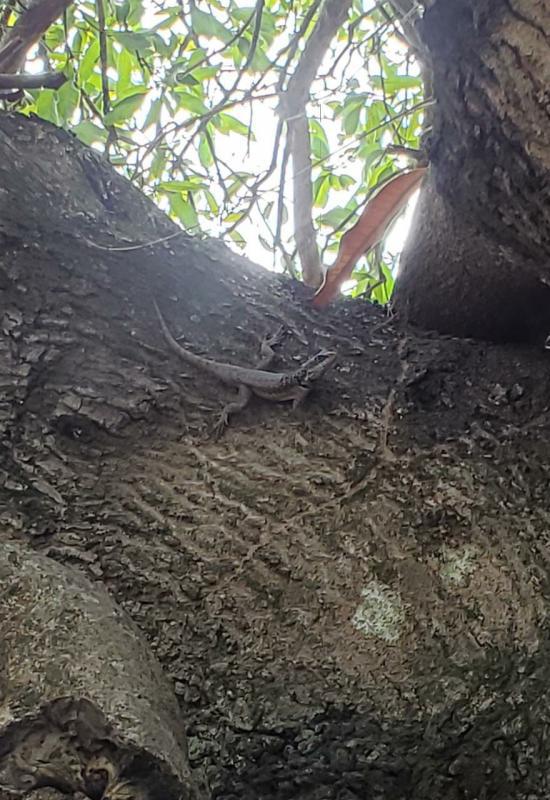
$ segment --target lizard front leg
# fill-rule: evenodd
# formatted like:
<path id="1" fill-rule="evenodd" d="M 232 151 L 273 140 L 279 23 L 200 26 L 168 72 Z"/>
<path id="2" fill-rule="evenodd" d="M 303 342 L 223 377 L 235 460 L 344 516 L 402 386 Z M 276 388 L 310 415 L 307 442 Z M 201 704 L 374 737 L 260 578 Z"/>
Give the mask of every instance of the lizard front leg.
<path id="1" fill-rule="evenodd" d="M 228 425 L 230 416 L 240 411 L 244 410 L 251 398 L 253 393 L 251 389 L 241 384 L 238 390 L 237 398 L 223 408 L 220 416 L 213 429 L 213 435 L 215 439 L 219 439 L 225 429 Z M 264 370 L 268 368 L 276 358 L 276 354 L 273 348 L 280 343 L 285 333 L 285 327 L 281 325 L 273 334 L 267 335 L 262 339 L 260 351 L 260 360 L 256 367 L 258 369 Z"/>
<path id="2" fill-rule="evenodd" d="M 213 429 L 213 435 L 215 439 L 219 438 L 229 423 L 229 419 L 231 415 L 243 410 L 247 405 L 252 395 L 252 390 L 242 384 L 238 387 L 238 393 L 236 399 L 224 407 L 216 424 Z"/>
<path id="3" fill-rule="evenodd" d="M 302 405 L 304 401 L 311 391 L 310 387 L 306 387 L 298 385 L 294 389 L 294 395 L 292 399 L 292 407 L 293 411 L 297 409 Z"/>

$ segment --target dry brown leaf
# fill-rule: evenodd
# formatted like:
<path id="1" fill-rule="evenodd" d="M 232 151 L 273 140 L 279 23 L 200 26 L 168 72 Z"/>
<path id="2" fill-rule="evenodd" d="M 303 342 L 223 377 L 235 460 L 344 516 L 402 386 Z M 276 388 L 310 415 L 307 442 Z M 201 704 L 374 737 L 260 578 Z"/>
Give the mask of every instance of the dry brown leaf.
<path id="1" fill-rule="evenodd" d="M 313 305 L 318 308 L 326 306 L 337 294 L 342 284 L 351 276 L 353 269 L 359 258 L 379 243 L 391 222 L 403 208 L 424 177 L 427 167 L 420 167 L 398 174 L 385 183 L 370 199 L 356 224 L 342 236 L 337 258 L 333 266 L 327 271 L 324 282 L 313 299 Z"/>

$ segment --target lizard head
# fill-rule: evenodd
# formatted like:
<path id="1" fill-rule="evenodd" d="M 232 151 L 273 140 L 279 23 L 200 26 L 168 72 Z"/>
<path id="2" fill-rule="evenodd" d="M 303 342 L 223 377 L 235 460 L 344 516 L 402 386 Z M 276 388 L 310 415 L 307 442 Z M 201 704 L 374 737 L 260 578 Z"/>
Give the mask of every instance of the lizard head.
<path id="1" fill-rule="evenodd" d="M 336 351 L 325 350 L 321 350 L 305 362 L 302 366 L 301 370 L 302 374 L 300 382 L 303 385 L 311 385 L 321 377 L 336 361 L 337 355 Z"/>

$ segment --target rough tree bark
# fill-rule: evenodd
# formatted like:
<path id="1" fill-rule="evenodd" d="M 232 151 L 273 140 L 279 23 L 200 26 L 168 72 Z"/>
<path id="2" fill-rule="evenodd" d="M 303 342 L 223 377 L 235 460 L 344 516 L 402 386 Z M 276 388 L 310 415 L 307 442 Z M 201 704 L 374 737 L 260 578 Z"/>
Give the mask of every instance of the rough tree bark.
<path id="1" fill-rule="evenodd" d="M 142 799 L 142 788 L 148 799 L 187 800 L 198 793 L 190 772 L 185 745 L 184 725 L 172 689 L 139 633 L 101 586 L 93 586 L 81 573 L 56 563 L 53 559 L 30 553 L 28 548 L 3 542 L 0 552 L 0 629 L 2 686 L 0 728 L 0 787 L 8 787 L 24 795 L 28 790 L 46 786 L 69 792 L 82 790 L 89 796 Z"/>
<path id="2" fill-rule="evenodd" d="M 0 117 L 0 540 L 74 569 L 106 588 L 139 628 L 175 689 L 186 725 L 190 761 L 209 794 L 218 798 L 365 798 L 530 799 L 548 797 L 549 659 L 550 502 L 549 498 L 550 380 L 547 352 L 525 345 L 494 345 L 394 328 L 378 309 L 357 301 L 339 304 L 325 314 L 313 313 L 300 287 L 233 256 L 218 243 L 179 236 L 157 244 L 130 249 L 174 234 L 173 225 L 97 156 L 51 125 L 15 116 Z M 256 401 L 217 443 L 207 437 L 208 429 L 229 392 L 176 360 L 163 341 L 151 303 L 155 293 L 171 326 L 194 350 L 249 364 L 259 336 L 284 323 L 292 332 L 281 353 L 287 367 L 324 344 L 339 349 L 340 361 L 301 413 Z M 0 720 L 6 720 L 7 681 L 15 668 L 5 647 L 0 650 Z M 0 740 L 1 797 L 14 747 Z M 60 784 L 18 791 L 32 798 L 58 797 Z"/>
<path id="3" fill-rule="evenodd" d="M 406 250 L 395 300 L 401 315 L 422 326 L 448 332 L 500 340 L 542 341 L 550 331 L 550 93 L 550 3 L 546 0 L 460 0 L 456 2 L 435 2 L 424 16 L 420 32 L 430 51 L 435 100 L 434 125 L 429 148 L 431 171 L 416 214 L 414 234 Z"/>
<path id="4" fill-rule="evenodd" d="M 106 250 L 170 235 L 173 226 L 138 193 L 69 136 L 37 121 L 5 116 L 0 122 L 2 344 L 0 350 L 2 449 L 1 534 L 100 581 L 140 627 L 173 683 L 188 724 L 189 755 L 215 797 L 546 797 L 549 789 L 546 756 L 548 664 L 546 631 L 550 512 L 547 489 L 550 379 L 546 354 L 538 349 L 495 346 L 395 331 L 377 310 L 360 303 L 342 304 L 327 315 L 312 314 L 296 286 L 255 268 L 213 243 L 179 237 L 160 245 L 133 250 Z M 249 364 L 257 336 L 284 322 L 294 332 L 285 349 L 286 364 L 325 343 L 340 349 L 340 365 L 297 418 L 287 409 L 256 403 L 217 444 L 205 437 L 214 410 L 222 404 L 220 387 L 178 363 L 164 345 L 151 304 L 154 291 L 173 325 L 195 349 Z"/>

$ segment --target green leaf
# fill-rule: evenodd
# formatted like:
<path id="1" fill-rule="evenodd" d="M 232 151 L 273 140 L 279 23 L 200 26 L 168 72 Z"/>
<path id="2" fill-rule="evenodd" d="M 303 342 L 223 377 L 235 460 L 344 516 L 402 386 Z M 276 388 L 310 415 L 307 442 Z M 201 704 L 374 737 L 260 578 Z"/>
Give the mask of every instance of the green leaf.
<path id="1" fill-rule="evenodd" d="M 352 177 L 344 174 L 345 175 L 336 176 L 342 189 L 346 189 L 356 184 L 356 180 Z"/>
<path id="2" fill-rule="evenodd" d="M 110 161 L 113 165 L 121 167 L 125 165 L 126 161 L 126 155 L 123 153 L 119 153 L 111 156 Z"/>
<path id="3" fill-rule="evenodd" d="M 75 87 L 71 81 L 68 81 L 57 90 L 57 111 L 62 121 L 69 122 L 71 117 L 78 106 L 80 97 L 80 93 Z"/>
<path id="4" fill-rule="evenodd" d="M 63 69 L 64 72 L 69 75 L 74 76 L 74 65 L 68 62 L 66 53 L 56 52 L 51 52 L 48 56 L 52 66 L 58 66 Z"/>
<path id="5" fill-rule="evenodd" d="M 232 18 L 236 20 L 241 23 L 252 21 L 252 18 L 255 17 L 255 5 L 249 6 L 242 6 L 232 9 L 231 14 Z"/>
<path id="6" fill-rule="evenodd" d="M 225 216 L 223 221 L 225 224 L 232 225 L 239 222 L 243 219 L 243 212 L 239 211 L 240 212 L 234 212 L 230 213 Z"/>
<path id="7" fill-rule="evenodd" d="M 235 177 L 227 187 L 227 194 L 230 198 L 234 196 L 245 186 L 247 182 L 252 176 L 248 173 L 234 173 Z"/>
<path id="8" fill-rule="evenodd" d="M 390 159 L 385 159 L 379 166 L 372 169 L 369 178 L 369 185 L 373 186 L 377 186 L 381 184 L 395 173 L 395 166 Z"/>
<path id="9" fill-rule="evenodd" d="M 326 204 L 330 187 L 330 175 L 325 173 L 315 180 L 313 189 L 314 197 L 314 206 L 323 208 Z"/>
<path id="10" fill-rule="evenodd" d="M 73 29 L 75 26 L 75 9 L 74 5 L 70 5 L 65 9 L 64 16 L 64 24 L 67 28 L 67 30 Z"/>
<path id="11" fill-rule="evenodd" d="M 255 138 L 251 133 L 250 129 L 243 123 L 232 115 L 223 112 L 216 115 L 216 116 L 212 121 L 215 126 L 221 133 L 226 134 L 233 132 L 243 136 L 249 136 L 253 141 Z"/>
<path id="12" fill-rule="evenodd" d="M 148 90 L 148 88 L 142 84 L 131 83 L 122 89 L 122 88 L 117 92 L 117 96 L 119 101 L 136 94 L 141 92 L 146 93 Z"/>
<path id="13" fill-rule="evenodd" d="M 99 74 L 93 73 L 89 78 L 82 86 L 89 96 L 93 97 L 96 93 L 98 98 L 101 91 L 101 79 Z"/>
<path id="14" fill-rule="evenodd" d="M 105 129 L 101 128 L 89 120 L 84 120 L 72 128 L 73 133 L 85 144 L 89 146 L 98 142 L 105 142 L 107 138 L 107 132 Z"/>
<path id="15" fill-rule="evenodd" d="M 386 107 L 382 101 L 376 101 L 368 106 L 367 107 L 367 113 L 366 117 L 365 130 L 369 131 L 368 141 L 377 143 L 380 147 L 380 127 L 383 122 L 385 122 L 387 114 Z"/>
<path id="16" fill-rule="evenodd" d="M 365 183 L 369 183 L 369 170 L 374 163 L 383 156 L 385 151 L 381 148 L 379 142 L 373 143 L 365 141 L 359 148 L 357 152 L 358 157 L 362 160 L 363 166 L 363 179 Z"/>
<path id="17" fill-rule="evenodd" d="M 136 61 L 132 54 L 127 49 L 123 49 L 118 56 L 117 63 L 117 69 L 118 79 L 116 84 L 117 92 L 119 95 L 125 92 L 129 93 L 128 90 L 131 85 L 131 81 L 132 71 L 136 65 Z"/>
<path id="18" fill-rule="evenodd" d="M 372 283 L 371 276 L 367 276 L 358 280 L 356 285 L 351 291 L 351 296 L 356 297 L 360 296 L 366 292 L 368 288 Z"/>
<path id="19" fill-rule="evenodd" d="M 392 95 L 401 90 L 414 89 L 420 90 L 422 87 L 422 81 L 420 76 L 404 75 L 397 75 L 384 77 L 384 81 L 380 76 L 375 76 L 371 77 L 371 81 L 374 86 L 381 89 L 383 88 L 387 94 Z"/>
<path id="20" fill-rule="evenodd" d="M 197 49 L 193 50 L 186 63 L 189 68 L 191 68 L 198 64 L 208 64 L 208 54 L 204 48 L 198 47 Z"/>
<path id="21" fill-rule="evenodd" d="M 203 66 L 194 68 L 191 74 L 192 74 L 193 78 L 199 82 L 207 81 L 219 74 L 219 67 Z"/>
<path id="22" fill-rule="evenodd" d="M 124 143 L 128 145 L 133 148 L 138 144 L 129 131 L 123 132 L 125 131 L 118 131 L 117 136 L 117 143 Z M 125 160 L 122 161 L 125 163 Z"/>
<path id="23" fill-rule="evenodd" d="M 204 36 L 208 38 L 216 38 L 224 42 L 228 42 L 232 37 L 232 33 L 217 19 L 212 15 L 202 11 L 194 6 L 191 12 L 191 21 L 194 34 L 198 36 Z"/>
<path id="24" fill-rule="evenodd" d="M 343 125 L 343 129 L 348 136 L 356 133 L 359 123 L 361 112 L 363 108 L 363 105 L 353 104 L 344 112 Z"/>
<path id="25" fill-rule="evenodd" d="M 124 0 L 121 2 L 115 2 L 111 4 L 114 9 L 116 19 L 119 24 L 125 24 L 127 20 L 129 14 L 130 8 L 130 4 L 129 0 Z"/>
<path id="26" fill-rule="evenodd" d="M 408 116 L 404 117 L 402 123 L 400 131 L 404 135 L 406 144 L 410 147 L 414 148 L 418 148 L 419 144 L 419 138 L 422 131 L 422 121 L 424 118 L 424 109 L 417 109 Z"/>
<path id="27" fill-rule="evenodd" d="M 82 30 L 76 30 L 75 34 L 71 42 L 71 50 L 74 56 L 79 57 L 83 54 L 81 52 L 82 48 L 83 42 L 86 38 Z M 57 60 L 61 54 L 57 53 L 51 52 L 49 57 L 55 56 Z"/>
<path id="28" fill-rule="evenodd" d="M 226 51 L 234 66 L 234 68 L 240 68 L 245 58 L 245 56 L 242 51 L 237 44 L 235 44 Z"/>
<path id="29" fill-rule="evenodd" d="M 179 19 L 182 10 L 177 6 L 163 8 L 155 13 L 154 17 L 162 17 L 161 21 L 157 23 L 154 27 L 155 30 L 170 29 L 174 26 L 174 22 Z"/>
<path id="30" fill-rule="evenodd" d="M 65 40 L 65 34 L 63 26 L 58 24 L 54 24 L 47 30 L 44 36 L 47 47 L 53 50 L 63 44 Z"/>
<path id="31" fill-rule="evenodd" d="M 211 167 L 214 162 L 214 160 L 210 145 L 206 136 L 203 133 L 200 137 L 198 152 L 200 162 L 203 167 L 207 169 L 207 168 Z"/>
<path id="32" fill-rule="evenodd" d="M 348 209 L 337 206 L 329 211 L 317 217 L 316 222 L 321 225 L 327 226 L 332 228 L 336 228 L 350 218 L 350 213 Z"/>
<path id="33" fill-rule="evenodd" d="M 256 72 L 262 72 L 266 71 L 272 67 L 272 63 L 265 53 L 263 49 L 257 48 L 254 55 L 249 67 L 249 70 Z"/>
<path id="34" fill-rule="evenodd" d="M 206 186 L 199 178 L 196 179 L 165 181 L 159 184 L 159 188 L 168 192 L 178 192 L 178 193 L 197 190 Z"/>
<path id="35" fill-rule="evenodd" d="M 277 32 L 277 17 L 264 7 L 262 15 L 260 30 L 260 38 L 268 45 L 272 43 L 274 36 Z M 256 21 L 254 13 L 255 11 L 255 6 L 243 6 L 231 9 L 231 18 L 242 24 L 251 20 L 248 27 L 248 31 L 252 31 L 255 25 Z"/>
<path id="36" fill-rule="evenodd" d="M 242 249 L 246 246 L 246 241 L 240 232 L 236 230 L 232 230 L 229 234 L 230 238 Z"/>
<path id="37" fill-rule="evenodd" d="M 130 0 L 129 4 L 130 6 L 130 10 L 126 22 L 130 28 L 137 27 L 140 23 L 144 14 L 145 9 L 142 0 Z"/>
<path id="38" fill-rule="evenodd" d="M 177 96 L 179 106 L 186 109 L 194 114 L 202 116 L 204 114 L 208 112 L 208 108 L 200 98 L 195 95 L 191 94 L 183 89 L 176 87 L 174 90 Z"/>
<path id="39" fill-rule="evenodd" d="M 104 122 L 106 126 L 120 124 L 131 118 L 141 105 L 148 91 L 147 88 L 130 95 L 114 105 L 111 111 L 105 115 Z"/>
<path id="40" fill-rule="evenodd" d="M 209 208 L 211 212 L 216 216 L 219 212 L 219 206 L 213 194 L 206 188 L 203 193 L 206 200 Z"/>
<path id="41" fill-rule="evenodd" d="M 116 41 L 129 51 L 144 51 L 150 48 L 149 34 L 137 32 L 128 32 L 116 31 L 110 30 L 108 36 Z"/>
<path id="42" fill-rule="evenodd" d="M 56 101 L 56 94 L 54 90 L 44 89 L 39 94 L 36 103 L 36 111 L 37 115 L 44 119 L 52 122 L 59 126 L 60 123 L 59 116 L 57 112 Z"/>
<path id="43" fill-rule="evenodd" d="M 155 125 L 159 122 L 160 118 L 160 113 L 162 109 L 162 98 L 156 98 L 150 105 L 148 113 L 143 125 L 143 130 L 145 130 L 153 125 Z"/>
<path id="44" fill-rule="evenodd" d="M 194 76 L 192 73 L 177 73 L 175 76 L 175 82 L 185 86 L 197 87 L 200 83 Z"/>
<path id="45" fill-rule="evenodd" d="M 151 165 L 149 172 L 151 179 L 155 180 L 160 177 L 165 167 L 167 159 L 166 153 L 163 148 L 158 148 L 155 153 Z"/>
<path id="46" fill-rule="evenodd" d="M 262 235 L 258 235 L 258 238 L 260 242 L 264 249 L 271 253 L 273 253 L 273 245 L 272 243 L 267 241 Z"/>
<path id="47" fill-rule="evenodd" d="M 172 213 L 182 222 L 184 227 L 188 230 L 192 230 L 200 227 L 199 224 L 197 214 L 191 202 L 184 200 L 181 194 L 169 194 L 169 203 Z"/>
<path id="48" fill-rule="evenodd" d="M 326 134 L 324 130 L 318 121 L 314 119 L 310 119 L 309 124 L 312 155 L 316 160 L 325 159 L 330 153 L 328 141 Z"/>
<path id="49" fill-rule="evenodd" d="M 174 53 L 174 47 L 177 41 L 175 36 L 170 36 L 169 41 L 165 41 L 164 37 L 153 31 L 147 34 L 149 41 L 150 49 L 154 51 L 155 55 L 161 56 L 170 59 Z"/>
<path id="50" fill-rule="evenodd" d="M 85 53 L 80 62 L 80 65 L 78 71 L 78 77 L 81 84 L 83 84 L 88 80 L 99 60 L 99 50 L 100 52 L 99 38 L 94 38 Z"/>

